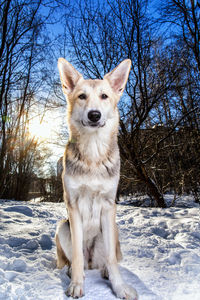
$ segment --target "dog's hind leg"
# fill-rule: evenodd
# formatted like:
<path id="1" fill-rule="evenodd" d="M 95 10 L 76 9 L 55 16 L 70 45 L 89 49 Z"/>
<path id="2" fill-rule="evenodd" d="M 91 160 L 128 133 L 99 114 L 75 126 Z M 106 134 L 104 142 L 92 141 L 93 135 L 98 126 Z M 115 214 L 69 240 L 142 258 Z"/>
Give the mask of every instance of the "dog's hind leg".
<path id="1" fill-rule="evenodd" d="M 60 269 L 64 267 L 66 264 L 70 269 L 71 263 L 72 253 L 71 238 L 69 222 L 68 220 L 62 220 L 59 224 L 57 228 L 56 235 L 56 241 L 57 261 L 57 267 Z"/>

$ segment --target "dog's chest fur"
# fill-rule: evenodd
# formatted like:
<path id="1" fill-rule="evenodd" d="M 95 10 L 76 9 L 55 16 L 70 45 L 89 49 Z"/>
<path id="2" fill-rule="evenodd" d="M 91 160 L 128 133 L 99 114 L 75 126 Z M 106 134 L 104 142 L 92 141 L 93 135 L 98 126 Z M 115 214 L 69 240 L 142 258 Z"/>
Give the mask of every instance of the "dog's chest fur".
<path id="1" fill-rule="evenodd" d="M 77 206 L 79 210 L 82 219 L 84 236 L 84 240 L 90 240 L 98 234 L 100 229 L 100 218 L 102 209 L 113 204 L 114 201 L 119 178 L 119 170 L 120 166 L 119 153 L 117 142 L 113 141 L 109 146 L 98 145 L 98 141 L 95 141 L 95 145 L 91 148 L 89 142 L 85 143 L 85 147 L 74 142 L 69 143 L 66 150 L 64 164 L 65 168 L 63 177 L 64 181 L 64 185 L 68 195 L 68 205 Z M 89 155 L 90 151 L 95 149 L 95 153 Z"/>

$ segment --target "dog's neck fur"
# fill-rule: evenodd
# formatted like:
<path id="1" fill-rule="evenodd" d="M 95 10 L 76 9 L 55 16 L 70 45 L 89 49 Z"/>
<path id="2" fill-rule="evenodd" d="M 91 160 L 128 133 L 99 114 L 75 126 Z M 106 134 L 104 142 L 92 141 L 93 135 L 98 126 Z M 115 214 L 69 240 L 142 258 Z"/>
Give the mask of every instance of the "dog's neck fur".
<path id="1" fill-rule="evenodd" d="M 72 143 L 76 143 L 76 147 L 77 146 L 80 153 L 81 157 L 88 161 L 90 161 L 94 163 L 99 163 L 99 162 L 104 160 L 104 158 L 108 156 L 112 153 L 114 149 L 118 149 L 117 139 L 118 127 L 119 126 L 117 126 L 111 130 L 107 130 L 106 126 L 103 128 L 101 128 L 94 132 L 88 134 L 88 132 L 86 133 L 82 132 L 82 133 L 78 132 L 75 128 L 71 127 L 70 133 L 70 140 L 68 140 Z"/>

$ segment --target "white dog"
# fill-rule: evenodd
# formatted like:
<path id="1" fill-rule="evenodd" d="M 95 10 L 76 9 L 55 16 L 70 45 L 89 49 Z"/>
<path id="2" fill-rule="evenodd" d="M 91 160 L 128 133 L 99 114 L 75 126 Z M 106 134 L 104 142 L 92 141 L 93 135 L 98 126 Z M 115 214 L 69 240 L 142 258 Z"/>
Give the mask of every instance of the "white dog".
<path id="1" fill-rule="evenodd" d="M 120 159 L 117 139 L 119 120 L 117 105 L 125 87 L 131 67 L 131 61 L 127 59 L 107 75 L 105 75 L 103 80 L 84 80 L 81 74 L 69 63 L 64 59 L 60 57 L 58 64 L 63 90 L 68 102 L 68 126 L 70 134 L 64 157 L 63 185 L 64 189 L 64 197 L 68 212 L 68 220 L 64 220 L 59 224 L 56 235 L 57 253 L 57 267 L 62 268 L 66 263 L 69 267 L 69 273 L 71 280 L 66 295 L 78 298 L 84 295 L 84 268 L 99 268 L 103 277 L 108 277 L 111 282 L 113 290 L 118 297 L 124 299 L 137 299 L 137 294 L 134 288 L 124 283 L 119 271 L 118 262 L 121 258 L 121 254 L 117 227 L 115 219 L 116 215 L 115 198 L 119 179 Z"/>

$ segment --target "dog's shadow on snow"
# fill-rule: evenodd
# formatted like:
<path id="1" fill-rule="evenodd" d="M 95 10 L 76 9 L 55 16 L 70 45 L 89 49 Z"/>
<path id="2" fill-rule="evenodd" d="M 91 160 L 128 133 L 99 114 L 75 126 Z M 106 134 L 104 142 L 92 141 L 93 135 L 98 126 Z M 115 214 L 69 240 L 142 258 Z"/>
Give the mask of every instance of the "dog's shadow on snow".
<path id="1" fill-rule="evenodd" d="M 80 299 L 87 300 L 98 300 L 102 299 L 109 300 L 115 300 L 117 299 L 111 288 L 111 284 L 110 281 L 102 278 L 99 270 L 85 270 L 85 296 Z M 142 281 L 139 277 L 130 271 L 126 268 L 120 266 L 120 270 L 125 283 L 129 284 L 137 290 L 139 296 L 139 300 L 163 300 L 152 292 Z M 63 300 L 66 299 L 72 299 L 71 297 L 67 297 L 65 293 L 70 282 L 70 278 L 66 274 L 67 269 L 63 268 L 60 272 L 60 277 L 64 292 Z"/>

